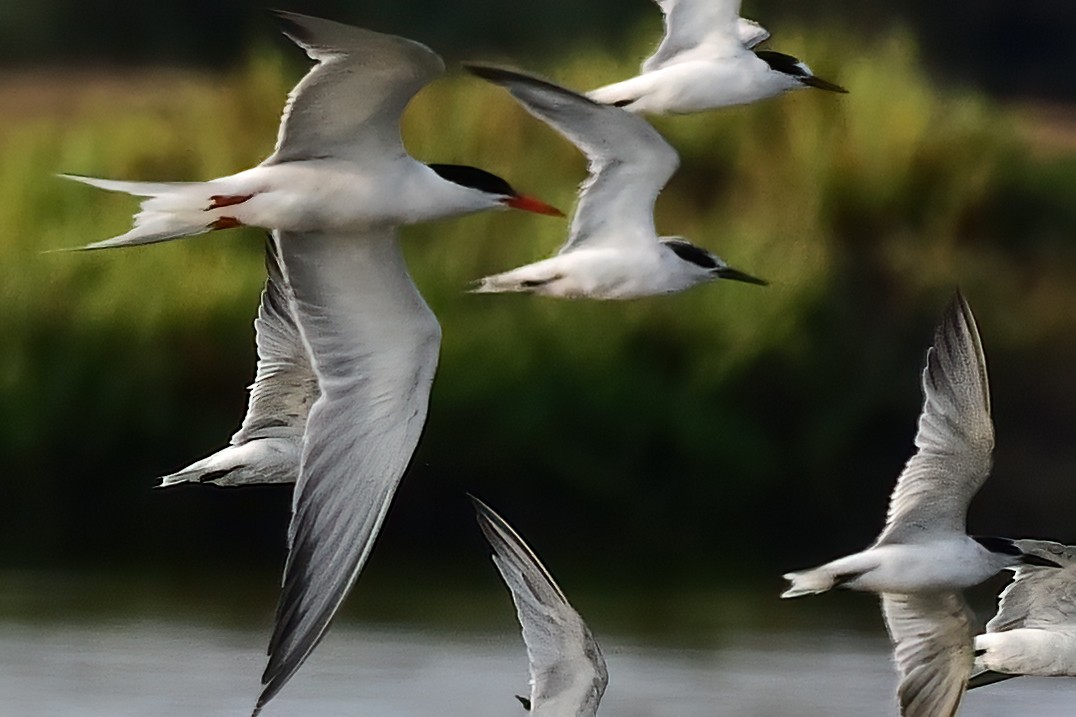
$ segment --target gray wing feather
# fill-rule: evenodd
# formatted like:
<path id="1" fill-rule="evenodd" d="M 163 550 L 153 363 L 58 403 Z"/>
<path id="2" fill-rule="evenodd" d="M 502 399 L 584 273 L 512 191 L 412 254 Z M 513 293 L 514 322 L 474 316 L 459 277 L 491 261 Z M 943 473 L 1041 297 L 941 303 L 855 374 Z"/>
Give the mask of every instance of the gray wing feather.
<path id="1" fill-rule="evenodd" d="M 609 681 L 603 655 L 591 632 L 534 553 L 504 519 L 479 500 L 472 497 L 477 512 L 479 524 L 494 551 L 493 560 L 512 594 L 528 653 L 531 675 L 531 713 L 538 717 L 593 716 Z"/>
<path id="2" fill-rule="evenodd" d="M 768 33 L 754 22 L 754 25 L 766 35 L 760 39 L 757 31 L 751 32 L 751 27 L 742 27 L 739 22 L 740 0 L 655 0 L 664 13 L 665 33 L 661 42 L 653 54 L 643 62 L 641 68 L 644 73 L 656 70 L 675 59 L 678 55 L 705 44 L 711 57 L 733 54 L 744 47 L 752 47 L 768 37 Z"/>
<path id="3" fill-rule="evenodd" d="M 997 614 L 986 624 L 987 632 L 1000 632 L 1023 628 L 1050 628 L 1076 625 L 1076 547 L 1048 541 L 1019 540 L 1015 543 L 1022 551 L 1049 559 L 1062 565 L 1061 569 L 1026 565 L 1015 568 L 1013 580 L 1000 595 Z"/>
<path id="4" fill-rule="evenodd" d="M 901 678 L 898 695 L 902 717 L 954 717 L 959 707 L 974 663 L 972 629 L 973 619 L 960 593 L 937 593 L 920 595 L 882 594 L 882 607 L 888 631 L 895 646 L 894 655 Z"/>
<path id="5" fill-rule="evenodd" d="M 332 157 L 347 157 L 369 163 L 376 160 L 389 161 L 405 154 L 400 134 L 399 121 L 408 103 L 417 92 L 444 72 L 443 60 L 426 46 L 407 39 L 289 12 L 277 12 L 287 25 L 285 33 L 317 63 L 290 93 L 281 121 L 275 152 L 264 164 Z"/>
<path id="6" fill-rule="evenodd" d="M 652 248 L 654 235 L 653 208 L 658 195 L 679 166 L 679 158 L 676 152 L 646 120 L 618 108 L 597 103 L 577 93 L 542 79 L 512 70 L 480 65 L 466 65 L 472 73 L 506 88 L 528 112 L 546 123 L 578 147 L 589 161 L 589 176 L 581 188 L 568 239 L 559 252 L 568 252 L 585 244 L 591 246 L 597 241 L 611 241 L 621 245 L 634 241 L 645 242 L 645 247 Z"/>
<path id="7" fill-rule="evenodd" d="M 289 551 L 261 695 L 255 713 L 283 686 L 317 645 L 367 559 L 396 488 L 412 456 L 424 424 L 439 352 L 440 327 L 410 279 L 392 228 L 357 235 L 278 233 L 278 243 L 293 297 L 293 308 L 321 387 L 321 396 L 312 408 L 307 425 L 289 532 Z"/>
<path id="8" fill-rule="evenodd" d="M 254 322 L 258 357 L 255 380 L 250 389 L 247 412 L 241 427 L 230 440 L 235 446 L 257 439 L 278 437 L 299 440 L 303 434 L 310 408 L 320 393 L 315 375 L 299 330 L 291 311 L 290 290 L 283 275 L 275 241 L 271 235 L 267 235 L 265 253 L 267 276 L 257 316 Z"/>
<path id="9" fill-rule="evenodd" d="M 918 451 L 907 463 L 891 496 L 886 527 L 877 541 L 898 543 L 925 532 L 965 532 L 966 515 L 969 504 L 988 476 L 991 466 L 994 440 L 985 357 L 974 318 L 964 297 L 958 291 L 936 331 L 933 345 L 928 351 L 922 378 L 924 401 L 915 442 Z"/>

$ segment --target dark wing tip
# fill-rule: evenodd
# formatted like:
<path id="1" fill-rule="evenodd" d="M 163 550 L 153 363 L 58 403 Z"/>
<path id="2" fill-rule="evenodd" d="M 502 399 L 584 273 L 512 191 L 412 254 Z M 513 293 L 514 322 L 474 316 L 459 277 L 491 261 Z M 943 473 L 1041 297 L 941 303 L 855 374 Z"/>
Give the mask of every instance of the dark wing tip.
<path id="1" fill-rule="evenodd" d="M 970 690 L 1018 677 L 1019 675 L 984 670 L 973 675 L 968 679 L 966 689 Z"/>
<path id="2" fill-rule="evenodd" d="M 596 106 L 604 106 L 587 97 L 541 77 L 510 68 L 473 62 L 466 62 L 462 65 L 467 71 L 482 79 L 503 86 L 513 83 L 535 86 L 557 93 L 569 96 Z"/>

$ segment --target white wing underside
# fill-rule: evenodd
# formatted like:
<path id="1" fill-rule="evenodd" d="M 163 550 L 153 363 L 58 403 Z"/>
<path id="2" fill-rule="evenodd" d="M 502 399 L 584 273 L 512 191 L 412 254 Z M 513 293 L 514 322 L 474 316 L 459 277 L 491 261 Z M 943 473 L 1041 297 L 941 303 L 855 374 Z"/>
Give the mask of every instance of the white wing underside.
<path id="1" fill-rule="evenodd" d="M 1028 628 L 1048 629 L 1061 627 L 1076 628 L 1076 546 L 1068 546 L 1048 541 L 1020 540 L 1015 543 L 1023 552 L 1049 559 L 1059 564 L 1061 568 L 1042 567 L 1026 565 L 1015 568 L 1013 581 L 1001 593 L 997 614 L 987 623 L 987 632 L 1002 632 L 1015 629 Z"/>
<path id="2" fill-rule="evenodd" d="M 632 246 L 653 251 L 655 243 L 653 211 L 656 198 L 679 166 L 678 154 L 646 120 L 618 108 L 597 103 L 583 96 L 544 80 L 511 70 L 472 66 L 473 72 L 508 89 L 528 112 L 549 125 L 574 144 L 588 158 L 590 175 L 581 188 L 568 239 L 559 252 L 564 253 L 580 248 L 606 245 L 624 248 Z"/>
<path id="3" fill-rule="evenodd" d="M 741 0 L 655 0 L 664 13 L 665 33 L 661 42 L 653 54 L 643 62 L 641 68 L 644 73 L 652 71 L 677 61 L 678 57 L 690 51 L 694 56 L 696 50 L 709 59 L 731 57 L 768 39 L 769 33 L 757 23 L 739 18 Z"/>
<path id="4" fill-rule="evenodd" d="M 957 293 L 936 332 L 933 345 L 928 351 L 922 378 L 924 401 L 915 442 L 918 451 L 906 464 L 891 497 L 886 526 L 878 540 L 878 544 L 914 541 L 929 533 L 964 534 L 968 505 L 989 474 L 994 444 L 987 373 L 980 337 L 971 310 L 962 296 Z"/>
<path id="5" fill-rule="evenodd" d="M 275 240 L 270 235 L 266 241 L 265 259 L 267 278 L 254 324 L 258 358 L 255 380 L 250 389 L 247 411 L 241 428 L 231 437 L 231 444 L 237 445 L 264 438 L 285 438 L 299 441 L 304 431 L 310 408 L 319 395 L 318 383 L 291 310 L 290 290 L 282 272 Z"/>
<path id="6" fill-rule="evenodd" d="M 493 560 L 512 594 L 529 657 L 531 677 L 531 714 L 537 717 L 590 717 L 594 715 L 608 682 L 605 660 L 588 627 L 571 605 L 533 552 L 504 519 L 475 498 L 481 528 L 494 551 Z"/>
<path id="7" fill-rule="evenodd" d="M 366 561 L 397 486 L 411 458 L 423 428 L 440 345 L 440 327 L 411 280 L 392 228 L 360 234 L 277 233 L 277 241 L 293 300 L 292 307 L 318 379 L 321 395 L 311 410 L 307 424 L 289 534 L 289 552 L 258 709 L 270 699 L 294 673 L 317 644 Z"/>
<path id="8" fill-rule="evenodd" d="M 882 594 L 882 608 L 886 624 L 895 647 L 894 655 L 901 678 L 898 693 L 902 717 L 953 717 L 958 709 L 973 666 L 972 617 L 960 593 L 947 592 L 917 595 Z"/>
<path id="9" fill-rule="evenodd" d="M 400 135 L 399 121 L 409 101 L 421 88 L 444 73 L 444 64 L 440 57 L 424 45 L 410 40 L 294 13 L 277 12 L 289 25 L 285 33 L 306 51 L 310 58 L 318 62 L 290 92 L 280 125 L 275 152 L 263 164 L 332 157 L 359 161 L 367 166 L 377 161 L 388 162 L 406 155 Z"/>

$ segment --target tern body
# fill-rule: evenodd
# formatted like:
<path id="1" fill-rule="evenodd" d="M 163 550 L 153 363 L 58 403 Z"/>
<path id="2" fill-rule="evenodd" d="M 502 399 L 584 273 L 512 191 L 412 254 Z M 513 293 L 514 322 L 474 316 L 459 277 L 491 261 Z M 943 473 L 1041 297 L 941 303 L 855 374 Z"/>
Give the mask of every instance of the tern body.
<path id="1" fill-rule="evenodd" d="M 874 544 L 866 550 L 810 570 L 785 574 L 791 584 L 781 597 L 790 598 L 842 587 L 879 593 L 901 679 L 898 695 L 902 717 L 952 717 L 958 709 L 973 667 L 972 617 L 960 590 L 979 583 L 1007 567 L 1029 564 L 1057 567 L 1057 563 L 1026 551 L 1015 541 L 1002 538 L 973 538 L 966 535 L 966 515 L 970 502 L 988 476 L 991 467 L 994 436 L 985 359 L 975 319 L 962 295 L 956 294 L 935 333 L 922 376 L 923 405 L 915 442 L 918 451 L 908 460 L 892 494 L 885 528 Z"/>
<path id="2" fill-rule="evenodd" d="M 976 585 L 1020 561 L 1019 555 L 992 552 L 969 536 L 953 536 L 906 544 L 881 544 L 823 565 L 805 574 L 798 574 L 792 587 L 782 597 L 789 597 L 825 591 L 835 587 L 879 593 L 912 593 L 962 589 Z"/>
<path id="3" fill-rule="evenodd" d="M 730 267 L 720 257 L 679 237 L 658 237 L 652 212 L 658 195 L 679 165 L 678 155 L 649 123 L 620 109 L 601 104 L 545 80 L 512 70 L 487 66 L 469 65 L 470 72 L 506 88 L 527 112 L 544 121 L 578 147 L 589 160 L 589 176 L 581 188 L 568 239 L 556 256 L 479 280 L 475 293 L 523 292 L 563 298 L 624 299 L 675 292 L 722 278 L 761 284 L 767 283 Z"/>
<path id="4" fill-rule="evenodd" d="M 812 87 L 837 92 L 845 92 L 844 88 L 817 77 L 805 63 L 794 57 L 773 51 L 754 48 L 769 37 L 769 33 L 757 23 L 739 17 L 740 0 L 656 0 L 665 15 L 665 37 L 653 55 L 645 61 L 638 76 L 591 91 L 587 96 L 598 102 L 622 107 L 631 112 L 651 114 L 682 114 L 751 103 L 776 96 L 788 91 Z"/>

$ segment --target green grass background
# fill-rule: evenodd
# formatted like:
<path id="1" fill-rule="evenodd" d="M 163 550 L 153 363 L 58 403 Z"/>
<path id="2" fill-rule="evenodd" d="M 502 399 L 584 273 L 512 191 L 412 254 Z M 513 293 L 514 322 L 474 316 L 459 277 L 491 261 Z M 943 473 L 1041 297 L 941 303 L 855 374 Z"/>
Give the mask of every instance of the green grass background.
<path id="1" fill-rule="evenodd" d="M 467 561 L 485 571 L 462 491 L 472 491 L 503 511 L 561 570 L 647 591 L 655 585 L 774 583 L 779 572 L 863 546 L 879 528 L 893 481 L 911 449 L 919 405 L 918 371 L 937 316 L 956 286 L 963 288 L 979 320 L 993 380 L 998 442 L 996 473 L 973 508 L 971 526 L 977 532 L 1072 539 L 1076 435 L 1076 153 L 1037 137 L 1034 112 L 1000 106 L 969 91 L 939 85 L 920 65 L 914 40 L 900 31 L 869 43 L 835 31 L 830 35 L 782 33 L 780 48 L 810 59 L 816 72 L 851 89 L 845 96 L 806 90 L 746 108 L 656 121 L 682 156 L 682 167 L 657 203 L 658 229 L 713 249 L 735 267 L 770 280 L 768 288 L 721 282 L 676 296 L 619 303 L 562 302 L 527 296 L 466 295 L 471 279 L 545 256 L 564 240 L 565 222 L 515 213 L 489 214 L 403 230 L 412 274 L 445 328 L 442 360 L 426 433 L 370 568 L 451 572 Z M 264 275 L 258 231 L 227 231 L 161 246 L 88 254 L 42 253 L 112 236 L 127 229 L 136 201 L 57 179 L 56 171 L 135 180 L 203 180 L 249 167 L 270 153 L 285 94 L 304 69 L 295 52 L 256 50 L 241 69 L 214 73 L 171 70 L 32 72 L 0 77 L 0 330 L 0 498 L 11 513 L 0 526 L 0 566 L 13 569 L 168 571 L 178 568 L 279 567 L 288 509 L 287 489 L 151 491 L 158 477 L 222 446 L 241 419 L 254 362 L 252 320 Z M 406 144 L 420 160 L 478 165 L 567 210 L 586 169 L 575 148 L 521 110 L 502 90 L 454 70 L 418 96 L 405 117 Z M 648 46 L 642 42 L 618 60 L 585 47 L 558 63 L 530 68 L 581 90 L 629 75 Z"/>

